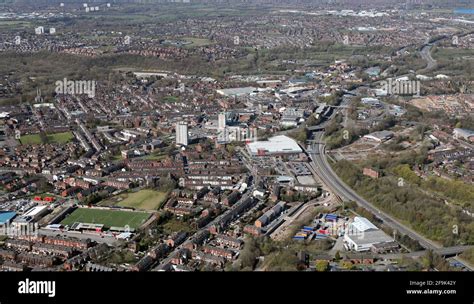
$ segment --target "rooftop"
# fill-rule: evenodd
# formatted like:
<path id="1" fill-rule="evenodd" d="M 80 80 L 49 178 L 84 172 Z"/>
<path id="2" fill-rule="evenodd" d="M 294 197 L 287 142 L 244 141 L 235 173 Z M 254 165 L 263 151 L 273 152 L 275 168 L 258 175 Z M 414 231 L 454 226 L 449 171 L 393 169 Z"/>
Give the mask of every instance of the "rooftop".
<path id="1" fill-rule="evenodd" d="M 363 217 L 355 217 L 353 222 L 352 225 L 354 228 L 361 232 L 364 232 L 370 230 L 378 230 L 378 228 L 367 219 Z"/>
<path id="2" fill-rule="evenodd" d="M 258 154 L 258 150 L 263 150 L 267 153 L 271 154 L 276 153 L 301 153 L 302 151 L 296 141 L 284 135 L 281 135 L 270 138 L 266 141 L 259 141 L 248 143 L 247 146 L 249 150 L 252 154 Z"/>
<path id="3" fill-rule="evenodd" d="M 393 238 L 390 237 L 382 231 L 380 230 L 368 230 L 370 231 L 366 231 L 362 234 L 347 234 L 346 236 L 350 238 L 355 244 L 359 245 L 372 244 L 389 242 L 393 242 Z"/>
<path id="4" fill-rule="evenodd" d="M 234 96 L 247 95 L 255 92 L 257 88 L 253 87 L 243 87 L 241 88 L 235 88 L 221 89 L 217 90 L 217 94 L 218 93 L 225 96 Z"/>
<path id="5" fill-rule="evenodd" d="M 11 212 L 7 211 L 7 212 L 0 211 L 0 225 L 2 225 L 9 221 L 16 216 L 16 212 Z"/>

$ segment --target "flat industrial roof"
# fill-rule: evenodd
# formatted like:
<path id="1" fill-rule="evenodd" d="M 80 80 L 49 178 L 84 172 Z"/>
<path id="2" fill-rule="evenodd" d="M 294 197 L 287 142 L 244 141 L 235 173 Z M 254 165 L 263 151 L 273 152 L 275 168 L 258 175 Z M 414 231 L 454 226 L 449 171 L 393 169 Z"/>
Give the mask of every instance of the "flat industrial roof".
<path id="1" fill-rule="evenodd" d="M 257 90 L 257 88 L 253 87 L 243 87 L 239 88 L 235 88 L 221 89 L 216 90 L 216 92 L 222 95 L 229 96 L 237 96 L 250 94 Z"/>
<path id="2" fill-rule="evenodd" d="M 378 230 L 378 228 L 372 223 L 367 219 L 363 217 L 355 217 L 353 223 L 352 221 L 352 226 L 359 231 L 364 232 L 368 230 Z"/>
<path id="3" fill-rule="evenodd" d="M 390 242 L 395 241 L 390 237 L 382 231 L 380 230 L 370 230 L 362 233 L 355 233 L 353 234 L 349 233 L 345 235 L 352 241 L 359 246 L 363 245 Z"/>
<path id="4" fill-rule="evenodd" d="M 6 212 L 0 211 L 0 224 L 4 224 L 12 219 L 16 216 L 16 212 L 8 211 Z"/>
<path id="5" fill-rule="evenodd" d="M 390 131 L 384 130 L 383 131 L 379 131 L 368 134 L 363 137 L 368 138 L 376 138 L 382 140 L 388 137 L 393 136 L 394 133 Z"/>
<path id="6" fill-rule="evenodd" d="M 257 154 L 259 150 L 265 150 L 268 154 L 277 153 L 301 153 L 302 149 L 299 146 L 296 141 L 284 135 L 281 135 L 270 138 L 266 141 L 259 141 L 248 143 L 247 146 L 252 154 Z"/>

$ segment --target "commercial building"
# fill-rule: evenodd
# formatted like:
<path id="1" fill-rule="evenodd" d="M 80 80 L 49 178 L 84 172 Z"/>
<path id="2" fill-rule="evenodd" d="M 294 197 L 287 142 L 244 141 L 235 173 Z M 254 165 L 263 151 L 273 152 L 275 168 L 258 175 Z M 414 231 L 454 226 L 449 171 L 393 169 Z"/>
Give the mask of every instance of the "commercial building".
<path id="1" fill-rule="evenodd" d="M 266 141 L 259 141 L 247 143 L 247 149 L 250 155 L 254 156 L 277 155 L 297 154 L 302 153 L 302 150 L 296 141 L 284 135 L 281 135 L 270 138 Z"/>
<path id="2" fill-rule="evenodd" d="M 241 87 L 243 88 L 238 88 L 220 89 L 216 90 L 217 93 L 224 96 L 230 96 L 237 97 L 245 95 L 249 95 L 256 92 L 258 90 L 254 87 Z"/>

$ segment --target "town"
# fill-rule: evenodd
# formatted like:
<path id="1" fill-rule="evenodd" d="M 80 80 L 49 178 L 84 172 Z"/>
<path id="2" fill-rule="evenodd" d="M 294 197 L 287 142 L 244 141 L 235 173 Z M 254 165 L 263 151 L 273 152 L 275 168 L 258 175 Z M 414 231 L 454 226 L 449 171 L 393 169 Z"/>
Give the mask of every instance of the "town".
<path id="1" fill-rule="evenodd" d="M 212 1 L 160 2 L 159 8 L 144 3 L 134 10 L 125 0 L 108 3 L 66 1 L 44 5 L 22 4 L 15 7 L 0 3 L 0 269 L 6 271 L 81 271 L 92 272 L 135 271 L 470 271 L 474 269 L 474 32 L 474 14 L 410 1 L 402 4 L 353 6 L 338 10 L 329 4 L 292 3 L 273 6 L 263 1 L 252 6 L 228 3 L 228 11 Z"/>

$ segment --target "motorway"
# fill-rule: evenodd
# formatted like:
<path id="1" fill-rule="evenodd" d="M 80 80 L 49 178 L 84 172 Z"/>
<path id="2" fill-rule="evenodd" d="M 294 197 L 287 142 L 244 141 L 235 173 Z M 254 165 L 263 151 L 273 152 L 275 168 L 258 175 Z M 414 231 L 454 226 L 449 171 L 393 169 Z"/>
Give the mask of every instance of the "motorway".
<path id="1" fill-rule="evenodd" d="M 433 70 L 432 69 L 437 66 L 437 61 L 433 59 L 432 55 L 431 54 L 432 45 L 430 44 L 426 45 L 425 45 L 420 52 L 420 54 L 423 60 L 424 60 L 427 62 L 427 66 L 423 69 L 418 72 Z"/>
<path id="2" fill-rule="evenodd" d="M 371 212 L 383 221 L 387 225 L 398 232 L 407 235 L 411 238 L 418 241 L 423 248 L 443 253 L 445 249 L 448 251 L 453 248 L 445 248 L 421 235 L 410 228 L 402 224 L 394 218 L 373 205 L 361 197 L 353 190 L 342 181 L 332 169 L 326 158 L 325 144 L 323 142 L 323 137 L 324 133 L 321 131 L 319 132 L 314 132 L 313 135 L 314 142 L 311 146 L 311 150 L 307 151 L 311 157 L 312 161 L 312 165 L 324 184 L 336 195 L 340 197 L 343 200 L 356 202 L 360 206 Z M 474 268 L 463 260 L 456 256 L 454 259 L 463 264 L 470 270 L 474 272 Z M 457 246 L 459 247 L 454 247 L 458 253 L 473 246 Z"/>
<path id="3" fill-rule="evenodd" d="M 326 158 L 325 146 L 322 142 L 323 132 L 314 132 L 314 137 L 315 143 L 312 144 L 312 148 L 310 154 L 314 168 L 323 182 L 336 194 L 342 199 L 348 201 L 354 201 L 360 206 L 368 210 L 374 214 L 379 218 L 387 225 L 398 232 L 407 235 L 413 239 L 418 241 L 424 248 L 433 250 L 441 248 L 441 246 L 426 238 L 416 232 L 410 228 L 406 227 L 391 216 L 382 211 L 361 197 L 338 177 L 332 169 Z"/>
<path id="4" fill-rule="evenodd" d="M 466 250 L 474 248 L 474 246 L 451 246 L 453 247 L 448 247 L 436 250 L 434 252 L 442 256 L 453 256 Z M 402 256 L 415 258 L 424 256 L 426 253 L 425 249 L 424 250 L 418 251 L 407 253 L 393 253 L 383 254 L 377 255 L 380 257 L 386 259 L 396 259 L 401 257 Z"/>

